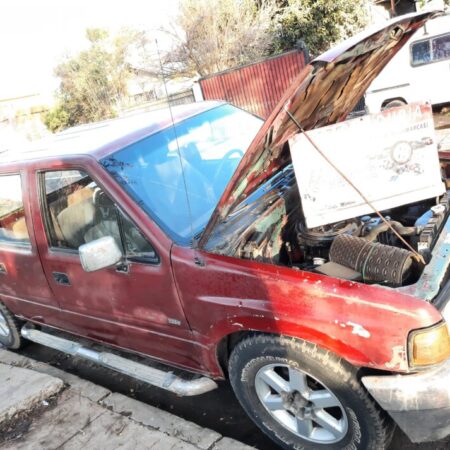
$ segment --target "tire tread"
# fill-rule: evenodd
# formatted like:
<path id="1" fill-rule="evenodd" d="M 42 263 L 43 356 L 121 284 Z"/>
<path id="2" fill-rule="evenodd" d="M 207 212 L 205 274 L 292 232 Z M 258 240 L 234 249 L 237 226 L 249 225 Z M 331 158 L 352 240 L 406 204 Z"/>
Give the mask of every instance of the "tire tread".
<path id="1" fill-rule="evenodd" d="M 239 359 L 245 358 L 254 346 L 258 345 L 264 348 L 269 348 L 274 345 L 289 349 L 295 353 L 304 354 L 317 360 L 326 368 L 331 371 L 338 377 L 350 385 L 352 389 L 363 403 L 369 415 L 369 420 L 375 425 L 375 437 L 366 449 L 369 450 L 380 450 L 388 448 L 395 426 L 387 414 L 379 408 L 379 407 L 359 381 L 357 375 L 357 369 L 341 358 L 330 351 L 322 349 L 315 344 L 304 340 L 278 335 L 255 334 L 247 337 L 236 344 L 232 351 L 229 361 L 229 368 L 230 378 L 233 384 L 233 375 Z"/>

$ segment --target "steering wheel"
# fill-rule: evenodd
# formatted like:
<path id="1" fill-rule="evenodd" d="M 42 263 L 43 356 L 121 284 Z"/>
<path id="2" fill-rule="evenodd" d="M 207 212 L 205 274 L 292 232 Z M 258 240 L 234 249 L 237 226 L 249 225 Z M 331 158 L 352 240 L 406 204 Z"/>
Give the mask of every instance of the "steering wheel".
<path id="1" fill-rule="evenodd" d="M 230 160 L 231 156 L 237 153 L 241 159 L 243 157 L 244 153 L 241 149 L 232 149 L 227 152 L 222 158 L 213 176 L 213 184 L 215 185 L 217 180 L 221 174 L 225 166 L 228 162 Z"/>

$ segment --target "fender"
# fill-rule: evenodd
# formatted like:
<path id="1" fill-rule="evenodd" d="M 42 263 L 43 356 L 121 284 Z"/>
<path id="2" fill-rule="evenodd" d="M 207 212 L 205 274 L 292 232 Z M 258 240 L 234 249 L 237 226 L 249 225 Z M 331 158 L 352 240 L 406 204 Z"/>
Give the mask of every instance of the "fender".
<path id="1" fill-rule="evenodd" d="M 411 330 L 430 326 L 442 320 L 442 316 L 433 305 L 418 298 L 376 285 L 366 285 L 284 267 L 196 251 L 187 248 L 174 246 L 172 252 L 172 261 L 174 276 L 189 324 L 200 342 L 206 347 L 205 366 L 214 375 L 221 374 L 216 355 L 218 345 L 226 336 L 243 331 L 255 331 L 278 334 L 304 339 L 332 352 L 354 365 L 399 372 L 409 372 L 406 347 L 408 335 Z M 205 265 L 199 267 L 194 261 L 194 253 L 200 256 Z"/>

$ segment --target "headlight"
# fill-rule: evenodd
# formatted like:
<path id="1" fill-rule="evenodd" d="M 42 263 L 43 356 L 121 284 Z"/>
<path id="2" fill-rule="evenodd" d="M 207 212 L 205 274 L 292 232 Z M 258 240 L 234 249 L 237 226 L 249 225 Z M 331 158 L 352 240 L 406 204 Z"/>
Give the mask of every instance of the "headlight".
<path id="1" fill-rule="evenodd" d="M 417 367 L 434 365 L 444 361 L 450 357 L 450 338 L 446 322 L 441 322 L 439 324 L 429 328 L 413 331 L 410 333 L 408 345 L 410 365 L 413 367 Z"/>

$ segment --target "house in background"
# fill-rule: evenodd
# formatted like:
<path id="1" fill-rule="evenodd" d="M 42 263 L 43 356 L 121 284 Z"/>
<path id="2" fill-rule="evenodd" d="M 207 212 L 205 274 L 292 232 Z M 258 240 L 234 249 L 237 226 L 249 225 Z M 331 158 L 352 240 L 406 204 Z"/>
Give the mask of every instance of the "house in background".
<path id="1" fill-rule="evenodd" d="M 131 69 L 132 75 L 127 83 L 128 96 L 122 104 L 118 112 L 122 116 L 132 113 L 148 111 L 162 108 L 167 106 L 169 97 L 171 105 L 190 103 L 195 101 L 193 91 L 193 79 L 187 78 L 170 79 L 164 80 L 152 71 L 147 70 L 143 68 L 133 66 Z"/>
<path id="2" fill-rule="evenodd" d="M 370 7 L 371 21 L 375 23 L 405 14 L 419 11 L 423 9 L 430 9 L 443 10 L 445 6 L 444 0 L 372 0 Z"/>
<path id="3" fill-rule="evenodd" d="M 373 4 L 382 8 L 386 10 L 389 16 L 389 17 L 393 17 L 417 11 L 416 0 L 374 0 Z"/>
<path id="4" fill-rule="evenodd" d="M 0 151 L 4 150 L 11 146 L 24 145 L 29 141 L 41 138 L 49 134 L 49 132 L 41 120 L 42 116 L 47 111 L 52 100 L 39 93 L 31 93 L 29 94 L 5 98 L 0 98 Z"/>

